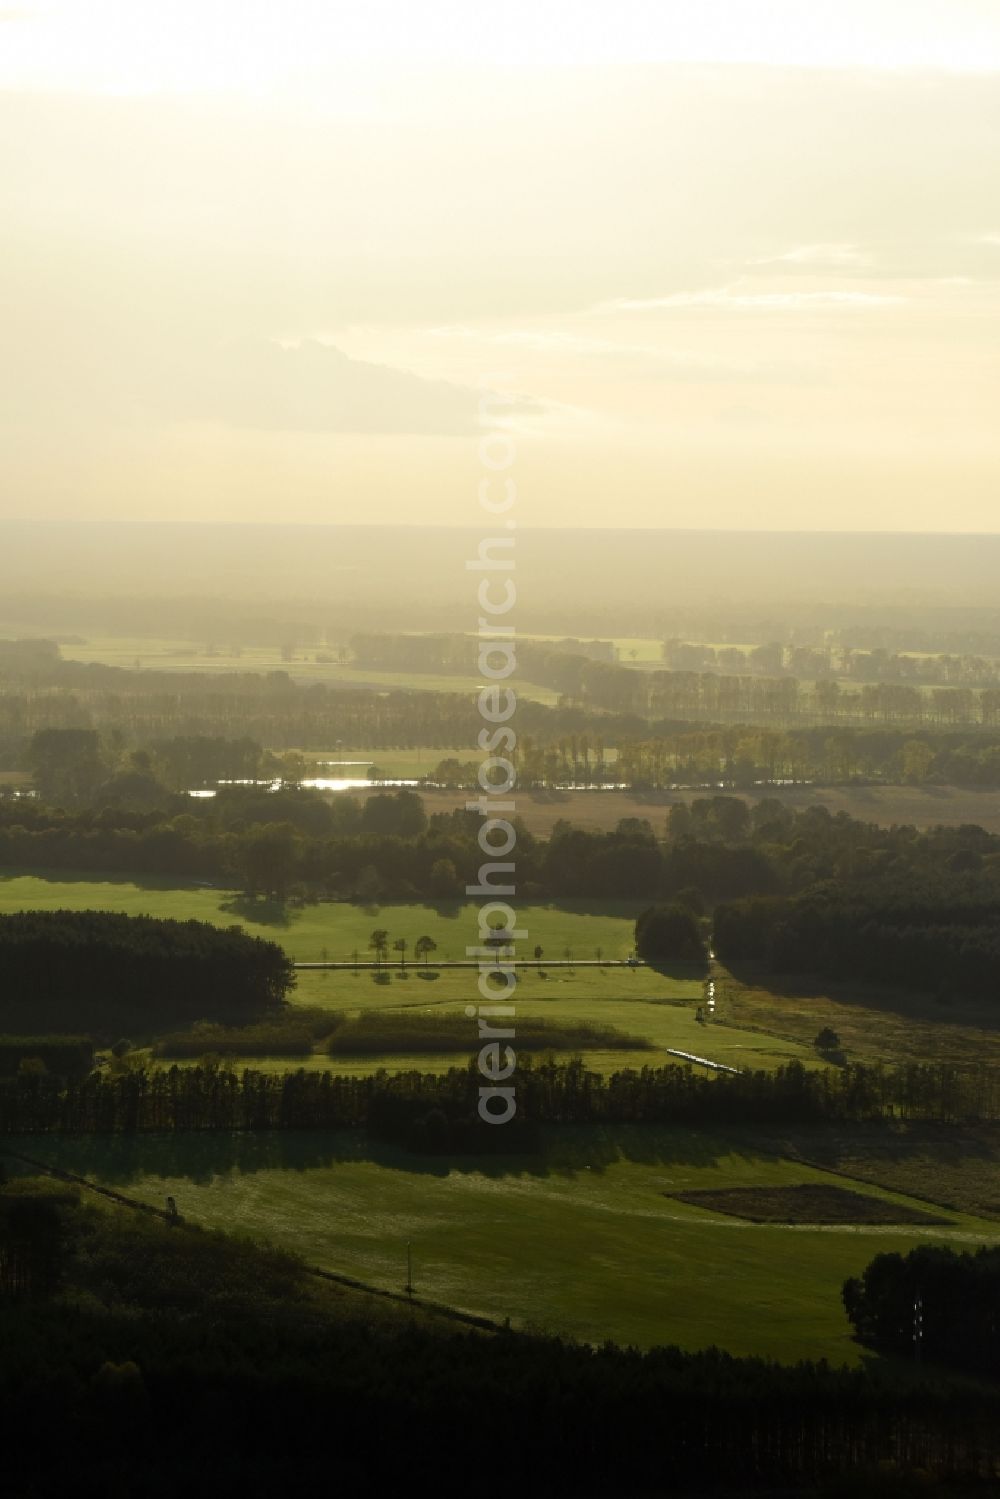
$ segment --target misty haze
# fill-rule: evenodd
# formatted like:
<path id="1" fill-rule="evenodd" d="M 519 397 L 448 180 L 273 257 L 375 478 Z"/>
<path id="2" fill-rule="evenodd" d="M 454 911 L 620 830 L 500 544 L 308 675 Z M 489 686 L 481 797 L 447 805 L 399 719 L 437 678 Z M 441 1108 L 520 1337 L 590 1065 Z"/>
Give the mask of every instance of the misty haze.
<path id="1" fill-rule="evenodd" d="M 997 309 L 1000 304 L 1000 16 L 988 0 L 513 1 L 498 11 L 431 0 L 236 5 L 235 0 L 30 0 L 0 10 L 4 325 L 0 407 L 0 1400 L 5 1494 L 234 1497 L 500 1488 L 525 1496 L 985 1496 L 1000 1473 L 1000 577 Z"/>

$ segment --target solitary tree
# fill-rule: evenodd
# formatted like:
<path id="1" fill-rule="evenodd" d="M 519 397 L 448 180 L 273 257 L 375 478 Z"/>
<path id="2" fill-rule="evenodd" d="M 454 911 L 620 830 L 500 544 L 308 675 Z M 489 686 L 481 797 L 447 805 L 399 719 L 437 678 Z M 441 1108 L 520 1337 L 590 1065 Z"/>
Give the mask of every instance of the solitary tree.
<path id="1" fill-rule="evenodd" d="M 388 951 L 388 932 L 384 929 L 376 929 L 372 932 L 368 946 L 375 952 L 376 966 L 380 966 Z"/>
<path id="2" fill-rule="evenodd" d="M 393 947 L 400 955 L 400 968 L 405 970 L 405 954 L 409 943 L 405 937 L 400 937 L 394 942 Z"/>
<path id="3" fill-rule="evenodd" d="M 425 967 L 427 964 L 427 959 L 429 954 L 437 950 L 437 943 L 430 937 L 425 935 L 418 938 L 415 943 L 414 952 L 417 958 L 423 957 Z"/>

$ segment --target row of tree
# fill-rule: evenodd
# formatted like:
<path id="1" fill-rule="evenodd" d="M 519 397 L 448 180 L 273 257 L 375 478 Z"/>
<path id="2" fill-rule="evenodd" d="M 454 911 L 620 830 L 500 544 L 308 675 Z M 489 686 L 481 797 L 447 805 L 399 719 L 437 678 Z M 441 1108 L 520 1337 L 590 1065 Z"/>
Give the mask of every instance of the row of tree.
<path id="1" fill-rule="evenodd" d="M 35 802 L 0 803 L 0 865 L 10 868 L 160 874 L 240 886 L 250 895 L 354 898 L 368 903 L 392 898 L 455 901 L 476 878 L 484 857 L 478 840 L 481 818 L 474 812 L 429 813 L 418 795 L 405 789 L 374 794 L 361 804 L 346 796 L 328 803 L 315 793 L 234 787 L 209 800 L 181 802 L 181 812 L 56 811 Z M 574 896 L 650 901 L 682 898 L 695 911 L 702 902 L 796 890 L 827 880 L 857 880 L 890 870 L 907 879 L 925 874 L 979 873 L 1000 898 L 1000 839 L 973 825 L 920 832 L 910 824 L 884 828 L 815 806 L 796 811 L 773 797 L 749 803 L 738 797 L 716 795 L 673 804 L 658 830 L 647 819 L 626 816 L 614 833 L 589 832 L 558 821 L 547 841 L 518 823 L 518 886 L 527 898 Z"/>
<path id="2" fill-rule="evenodd" d="M 206 696 L 204 678 L 177 676 L 170 693 L 149 698 L 146 676 L 124 672 L 116 693 L 39 690 L 34 698 L 4 686 L 0 664 L 0 765 L 30 770 L 44 799 L 65 805 L 117 806 L 139 810 L 162 807 L 169 795 L 228 781 L 304 778 L 308 764 L 290 744 L 341 754 L 468 743 L 470 757 L 440 759 L 427 778 L 440 784 L 478 789 L 478 762 L 471 754 L 481 723 L 474 698 L 464 693 L 384 693 L 296 686 L 291 680 L 263 691 L 258 677 Z M 906 718 L 906 727 L 896 726 L 893 713 L 869 713 L 863 726 L 850 725 L 835 711 L 819 715 L 815 726 L 769 724 L 765 716 L 746 724 L 723 724 L 714 712 L 661 715 L 647 704 L 625 712 L 565 701 L 557 708 L 522 699 L 517 709 L 518 744 L 513 754 L 520 786 L 588 785 L 657 788 L 721 781 L 741 787 L 792 780 L 838 784 L 859 779 L 914 784 L 1000 785 L 1000 736 L 988 715 L 967 728 Z M 630 679 L 643 675 L 617 667 Z M 705 720 L 693 728 L 691 716 Z"/>
<path id="3" fill-rule="evenodd" d="M 526 638 L 518 644 L 518 671 L 523 680 L 552 689 L 569 702 L 613 713 L 633 714 L 645 719 L 700 720 L 721 723 L 831 723 L 930 725 L 976 724 L 991 727 L 1000 726 L 1000 687 L 936 686 L 925 690 L 908 683 L 873 681 L 856 688 L 825 675 L 810 683 L 791 675 L 724 674 L 716 671 L 642 669 L 601 658 L 604 654 Z M 361 665 L 381 670 L 402 669 L 426 672 L 468 674 L 473 668 L 476 640 L 470 636 L 359 636 L 352 643 Z M 784 669 L 779 646 L 771 664 L 779 674 Z"/>
<path id="4" fill-rule="evenodd" d="M 775 676 L 783 674 L 809 681 L 837 678 L 861 682 L 983 687 L 1000 685 L 1000 655 L 988 656 L 964 653 L 889 650 L 878 646 L 863 650 L 846 644 L 800 645 L 773 642 L 747 647 L 707 644 L 671 638 L 663 644 L 664 665 L 672 670 Z"/>
<path id="5" fill-rule="evenodd" d="M 486 1148 L 507 1133 L 478 1122 L 477 1105 L 482 1079 L 474 1058 L 468 1068 L 455 1068 L 441 1075 L 413 1071 L 356 1076 L 303 1070 L 281 1074 L 210 1066 L 94 1073 L 82 1079 L 63 1080 L 41 1073 L 25 1072 L 0 1080 L 0 1133 L 67 1131 L 109 1133 L 203 1130 L 325 1129 L 350 1127 L 391 1128 L 406 1144 L 426 1134 L 429 1119 L 441 1120 L 443 1148 Z M 561 1062 L 520 1057 L 517 1078 L 517 1118 L 526 1126 L 560 1123 L 790 1123 L 898 1118 L 938 1122 L 1000 1118 L 1000 1080 L 993 1069 L 911 1064 L 891 1069 L 861 1065 L 811 1070 L 794 1061 L 773 1072 L 758 1071 L 706 1076 L 676 1065 L 627 1069 L 606 1076 L 588 1069 L 579 1058 Z"/>

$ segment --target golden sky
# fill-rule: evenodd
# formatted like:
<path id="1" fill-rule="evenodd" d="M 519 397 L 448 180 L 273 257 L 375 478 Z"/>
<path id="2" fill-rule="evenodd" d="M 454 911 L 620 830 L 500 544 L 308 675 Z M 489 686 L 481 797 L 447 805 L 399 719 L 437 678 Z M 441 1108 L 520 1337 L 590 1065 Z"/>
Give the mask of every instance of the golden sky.
<path id="1" fill-rule="evenodd" d="M 995 0 L 617 0 L 506 4 L 213 0 L 42 0 L 0 8 L 0 206 L 4 335 L 0 373 L 0 512 L 3 516 L 478 524 L 476 394 L 484 384 L 513 391 L 522 525 L 1000 530 L 997 315 L 1000 293 L 1000 7 Z"/>

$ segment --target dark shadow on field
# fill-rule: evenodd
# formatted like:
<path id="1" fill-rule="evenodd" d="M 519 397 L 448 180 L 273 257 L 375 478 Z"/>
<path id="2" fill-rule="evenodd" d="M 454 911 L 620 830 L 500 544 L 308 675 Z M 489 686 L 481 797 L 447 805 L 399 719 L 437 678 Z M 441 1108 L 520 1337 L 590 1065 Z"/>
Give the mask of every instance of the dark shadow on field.
<path id="1" fill-rule="evenodd" d="M 644 1165 L 709 1167 L 734 1154 L 749 1158 L 770 1152 L 736 1135 L 677 1126 L 565 1126 L 542 1129 L 538 1150 L 516 1154 L 421 1154 L 372 1138 L 364 1130 L 172 1133 L 140 1135 L 17 1136 L 8 1141 L 11 1150 L 102 1184 L 125 1190 L 142 1179 L 185 1180 L 202 1187 L 221 1177 L 278 1170 L 303 1172 L 353 1163 L 366 1163 L 415 1175 L 445 1178 L 451 1173 L 478 1174 L 494 1179 L 563 1177 L 602 1172 L 621 1161 Z M 0 1140 L 0 1158 L 9 1172 L 25 1169 L 13 1157 L 7 1158 Z"/>
<path id="2" fill-rule="evenodd" d="M 988 1123 L 959 1125 L 912 1122 L 881 1121 L 853 1123 L 803 1124 L 787 1130 L 758 1127 L 753 1132 L 752 1140 L 763 1148 L 790 1158 L 813 1159 L 818 1165 L 835 1167 L 839 1160 L 864 1158 L 873 1162 L 890 1163 L 919 1156 L 943 1167 L 993 1162 L 1000 1166 L 1000 1124 Z"/>
<path id="3" fill-rule="evenodd" d="M 705 981 L 709 975 L 710 968 L 707 960 L 675 961 L 668 960 L 646 961 L 647 970 L 668 979 L 678 981 Z"/>
<path id="4" fill-rule="evenodd" d="M 277 900 L 259 898 L 243 895 L 236 895 L 220 903 L 220 910 L 236 915 L 243 921 L 253 924 L 275 927 L 288 928 L 292 923 L 292 915 L 286 903 Z"/>
<path id="5" fill-rule="evenodd" d="M 447 920 L 455 920 L 461 915 L 464 908 L 464 902 L 460 899 L 449 897 L 439 897 L 425 903 L 428 909 L 433 911 L 437 917 Z"/>
<path id="6" fill-rule="evenodd" d="M 886 1012 L 923 1023 L 978 1027 L 990 1030 L 1000 1028 L 1000 1010 L 991 997 L 979 1005 L 957 998 L 943 1003 L 930 993 L 884 985 L 862 979 L 849 981 L 813 972 L 805 973 L 775 972 L 758 960 L 725 959 L 722 966 L 739 983 L 747 988 L 764 990 L 775 996 L 796 999 L 824 998 L 833 1003 Z"/>

